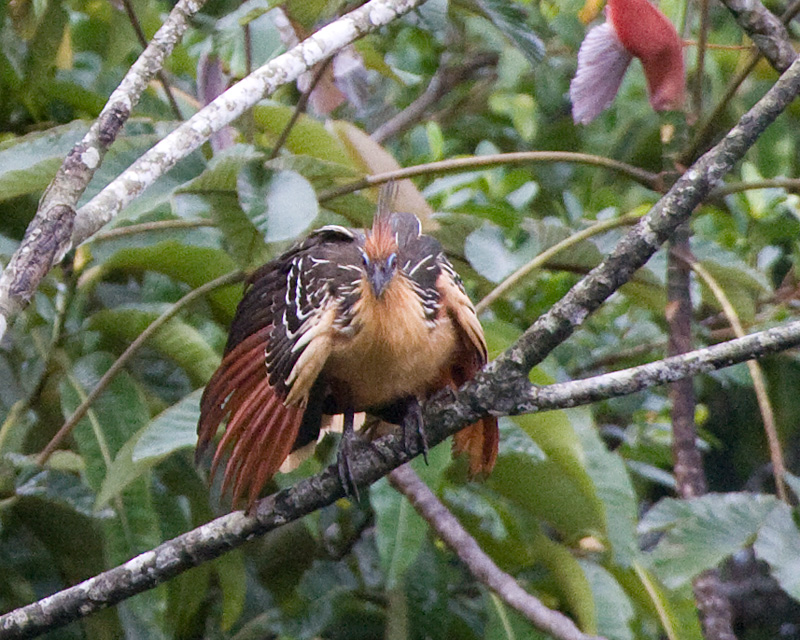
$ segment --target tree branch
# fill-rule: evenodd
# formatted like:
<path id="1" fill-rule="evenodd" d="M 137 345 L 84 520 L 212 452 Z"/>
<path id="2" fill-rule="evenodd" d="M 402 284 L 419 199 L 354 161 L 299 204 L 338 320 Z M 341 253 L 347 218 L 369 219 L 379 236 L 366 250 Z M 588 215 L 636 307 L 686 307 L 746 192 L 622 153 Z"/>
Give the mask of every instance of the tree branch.
<path id="1" fill-rule="evenodd" d="M 758 0 L 721 0 L 733 15 L 739 25 L 747 34 L 762 54 L 777 71 L 783 72 L 795 61 L 796 55 L 786 28 L 781 20 L 771 12 Z"/>
<path id="2" fill-rule="evenodd" d="M 422 4 L 426 0 L 372 0 L 320 30 L 287 52 L 275 58 L 223 93 L 148 151 L 75 214 L 74 206 L 109 145 L 128 116 L 139 95 L 160 65 L 167 50 L 163 48 L 149 59 L 143 54 L 134 66 L 140 72 L 131 71 L 109 100 L 108 104 L 89 133 L 90 143 L 81 143 L 70 153 L 59 175 L 81 174 L 81 180 L 56 180 L 43 197 L 40 212 L 31 224 L 25 238 L 0 279 L 0 338 L 4 333 L 8 323 L 26 304 L 42 279 L 70 248 L 89 238 L 149 186 L 212 135 L 230 123 L 266 96 L 365 34 L 373 31 Z M 41 227 L 54 216 L 59 225 L 58 243 L 51 250 L 52 240 L 43 237 Z M 178 22 L 162 25 L 153 42 L 166 30 L 178 34 Z M 198 10 L 202 0 L 181 0 L 178 6 Z"/>
<path id="3" fill-rule="evenodd" d="M 196 149 L 213 134 L 232 122 L 265 97 L 271 95 L 277 88 L 295 80 L 302 74 L 355 40 L 389 23 L 420 5 L 425 0 L 372 0 L 322 28 L 290 50 L 271 60 L 227 90 L 149 150 L 77 212 L 72 240 L 77 245 L 90 237 L 178 162 Z"/>
<path id="4" fill-rule="evenodd" d="M 513 576 L 501 570 L 482 549 L 456 518 L 419 477 L 409 465 L 404 465 L 389 473 L 389 482 L 396 490 L 406 497 L 418 513 L 461 560 L 475 577 L 498 595 L 505 603 L 519 612 L 537 628 L 558 640 L 602 640 L 598 637 L 585 634 L 565 615 L 547 607 L 537 598 L 523 589 Z"/>
<path id="5" fill-rule="evenodd" d="M 54 265 L 58 263 L 70 248 L 75 214 L 74 207 L 99 167 L 106 152 L 113 142 L 152 78 L 161 70 L 164 61 L 189 26 L 189 20 L 203 5 L 206 0 L 179 0 L 165 22 L 111 95 L 97 119 L 83 138 L 69 153 L 42 198 L 36 215 L 30 224 L 19 248 L 14 254 L 0 277 L 0 339 L 12 317 L 26 306 L 39 283 Z"/>
<path id="6" fill-rule="evenodd" d="M 575 330 L 595 310 L 645 263 L 682 222 L 689 219 L 694 208 L 706 198 L 712 189 L 745 153 L 758 137 L 792 101 L 800 91 L 800 62 L 796 61 L 790 67 L 758 102 L 719 143 L 692 165 L 639 223 L 618 243 L 613 252 L 532 325 L 509 351 L 489 365 L 488 371 L 508 376 L 513 371 L 526 373 Z"/>
<path id="7" fill-rule="evenodd" d="M 0 634 L 5 639 L 31 637 L 63 625 L 149 589 L 195 566 L 217 557 L 249 540 L 328 505 L 345 496 L 334 464 L 319 474 L 258 502 L 253 513 L 233 512 L 173 539 L 121 565 L 37 602 L 0 616 Z M 463 387 L 455 398 L 448 392 L 441 393 L 426 404 L 424 414 L 428 442 L 431 447 L 486 414 L 507 415 L 572 407 L 622 395 L 784 350 L 800 345 L 800 321 L 658 362 L 582 380 L 556 384 L 546 387 L 535 387 L 528 382 L 527 375 L 493 376 L 483 372 L 474 380 Z M 422 452 L 417 441 L 406 446 L 401 435 L 393 433 L 372 442 L 373 446 L 359 448 L 351 459 L 352 474 L 357 484 L 365 487 Z"/>

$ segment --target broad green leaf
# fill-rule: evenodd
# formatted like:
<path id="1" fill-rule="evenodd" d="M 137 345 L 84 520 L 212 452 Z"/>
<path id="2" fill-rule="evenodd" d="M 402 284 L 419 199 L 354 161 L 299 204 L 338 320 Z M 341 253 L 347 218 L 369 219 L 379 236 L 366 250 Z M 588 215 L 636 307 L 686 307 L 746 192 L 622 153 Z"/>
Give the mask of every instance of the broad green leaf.
<path id="1" fill-rule="evenodd" d="M 237 186 L 237 176 L 243 167 L 254 162 L 263 162 L 266 158 L 263 152 L 259 151 L 251 145 L 237 144 L 218 153 L 211 159 L 203 172 L 195 178 L 182 186 L 178 192 L 183 193 L 194 193 L 227 192 L 235 194 Z"/>
<path id="2" fill-rule="evenodd" d="M 779 503 L 767 517 L 757 536 L 754 546 L 754 550 L 758 558 L 766 562 L 770 567 L 770 573 L 778 582 L 784 591 L 796 600 L 800 600 L 800 556 L 797 551 L 800 547 L 800 533 L 792 514 L 792 509 L 784 503 Z"/>
<path id="3" fill-rule="evenodd" d="M 630 566 L 632 562 L 638 555 L 638 543 L 636 535 L 637 511 L 636 495 L 622 459 L 619 455 L 609 452 L 602 440 L 599 436 L 590 411 L 586 407 L 567 410 L 572 425 L 580 440 L 584 454 L 586 471 L 594 482 L 594 490 L 604 506 L 606 525 L 605 529 L 615 562 L 624 567 Z"/>
<path id="4" fill-rule="evenodd" d="M 240 617 L 244 608 L 247 591 L 247 579 L 245 561 L 242 551 L 235 549 L 216 559 L 212 564 L 217 576 L 218 581 L 223 594 L 223 608 L 221 622 L 222 629 L 228 632 Z"/>
<path id="5" fill-rule="evenodd" d="M 632 628 L 635 618 L 636 612 L 630 599 L 611 573 L 599 565 L 588 560 L 578 560 L 580 565 L 592 590 L 597 614 L 597 633 L 610 640 L 633 640 L 634 636 Z"/>
<path id="6" fill-rule="evenodd" d="M 493 592 L 488 592 L 484 600 L 488 617 L 484 637 L 488 640 L 547 640 L 550 636 L 535 628 L 530 622 L 514 609 L 510 607 Z"/>
<path id="7" fill-rule="evenodd" d="M 196 431 L 200 413 L 199 404 L 203 389 L 198 389 L 164 411 L 133 435 L 120 450 L 109 468 L 97 497 L 96 509 L 105 506 L 132 482 L 143 475 L 169 455 L 178 450 L 193 447 L 197 441 Z"/>
<path id="8" fill-rule="evenodd" d="M 148 341 L 148 345 L 154 348 L 165 357 L 173 361 L 186 372 L 194 386 L 204 385 L 214 373 L 220 362 L 219 356 L 208 344 L 198 331 L 178 318 L 172 318 L 160 328 Z M 160 314 L 156 312 L 134 307 L 119 307 L 101 311 L 90 317 L 88 324 L 90 329 L 99 331 L 127 343 L 136 339 Z"/>
<path id="9" fill-rule="evenodd" d="M 108 269 L 150 270 L 164 274 L 195 288 L 235 270 L 236 266 L 230 256 L 221 250 L 187 245 L 172 241 L 165 241 L 149 247 L 123 249 L 114 254 L 103 266 Z M 231 321 L 241 296 L 241 285 L 230 285 L 208 293 L 208 299 L 221 321 L 227 324 Z"/>
<path id="10" fill-rule="evenodd" d="M 93 508 L 94 496 L 89 487 L 85 484 L 74 474 L 47 469 L 34 475 L 16 488 L 16 495 L 23 496 L 36 497 L 51 504 L 60 504 L 88 517 L 108 517 L 113 514 L 109 511 L 99 512 Z"/>
<path id="11" fill-rule="evenodd" d="M 597 611 L 590 584 L 587 577 L 578 561 L 567 547 L 552 540 L 541 532 L 536 535 L 534 549 L 538 556 L 538 561 L 546 567 L 558 587 L 559 594 L 575 617 L 580 628 L 587 633 L 593 634 L 597 632 Z"/>
<path id="12" fill-rule="evenodd" d="M 75 428 L 74 435 L 80 451 L 86 462 L 86 478 L 94 491 L 100 491 L 115 458 L 127 450 L 129 438 L 149 420 L 149 414 L 143 396 L 133 380 L 124 372 L 120 372 L 96 401 L 85 418 Z M 162 541 L 147 479 L 142 477 L 130 483 L 111 503 L 117 517 L 101 520 L 107 560 L 110 565 L 120 564 L 133 556 L 153 548 Z M 64 416 L 70 415 L 96 384 L 101 375 L 111 366 L 113 359 L 109 354 L 97 352 L 78 360 L 61 385 L 61 399 Z M 124 610 L 134 617 L 151 638 L 163 638 L 164 589 L 157 589 L 129 602 Z"/>
<path id="13" fill-rule="evenodd" d="M 88 124 L 83 122 L 76 122 L 52 128 L 46 131 L 32 133 L 0 143 L 0 201 L 32 193 L 42 192 L 52 179 L 63 161 L 64 156 L 88 129 Z"/>
<path id="14" fill-rule="evenodd" d="M 421 546 L 428 534 L 428 525 L 416 512 L 407 499 L 390 485 L 388 479 L 384 478 L 370 487 L 370 502 L 375 512 L 376 524 L 376 541 L 388 588 L 394 588 L 401 582 L 409 566 L 413 563 L 419 552 Z M 429 467 L 423 470 L 419 458 L 410 465 L 434 491 L 439 477 L 449 462 L 450 454 L 448 445 L 443 443 L 429 451 L 428 456 Z"/>
<path id="15" fill-rule="evenodd" d="M 299 174 L 292 171 L 268 172 L 261 165 L 249 164 L 240 171 L 237 182 L 240 205 L 247 216 L 261 233 L 267 243 L 293 239 L 310 227 L 319 212 L 319 205 L 313 188 L 308 181 Z"/>
<path id="16" fill-rule="evenodd" d="M 545 51 L 543 43 L 527 22 L 525 13 L 521 6 L 501 0 L 473 0 L 478 10 L 485 16 L 524 54 L 531 64 L 536 64 L 543 58 Z"/>
<path id="17" fill-rule="evenodd" d="M 693 594 L 689 585 L 678 591 L 667 591 L 655 576 L 637 561 L 634 565 L 635 572 L 638 582 L 633 588 L 646 593 L 666 635 L 671 640 L 702 640 L 703 636 L 700 626 Z"/>
<path id="18" fill-rule="evenodd" d="M 770 514 L 780 503 L 772 496 L 744 493 L 711 494 L 687 500 L 663 499 L 652 508 L 639 523 L 640 533 L 663 531 L 664 535 L 654 549 L 647 554 L 648 563 L 667 588 L 677 588 L 687 584 L 702 571 L 715 567 L 724 559 L 747 544 L 752 543 Z"/>
<path id="19" fill-rule="evenodd" d="M 346 162 L 348 158 L 346 151 L 337 138 L 328 131 L 323 124 L 304 114 L 297 119 L 285 144 L 286 148 L 295 154 L 312 156 L 330 162 Z M 253 117 L 257 126 L 267 134 L 272 142 L 277 141 L 278 137 L 288 124 L 294 113 L 294 108 L 267 101 L 263 101 L 253 109 Z"/>
<path id="20" fill-rule="evenodd" d="M 197 438 L 196 430 L 200 414 L 200 400 L 204 389 L 197 389 L 174 405 L 166 409 L 152 420 L 142 431 L 132 453 L 132 460 L 137 463 L 152 458 L 162 458 L 177 450 L 195 446 Z"/>

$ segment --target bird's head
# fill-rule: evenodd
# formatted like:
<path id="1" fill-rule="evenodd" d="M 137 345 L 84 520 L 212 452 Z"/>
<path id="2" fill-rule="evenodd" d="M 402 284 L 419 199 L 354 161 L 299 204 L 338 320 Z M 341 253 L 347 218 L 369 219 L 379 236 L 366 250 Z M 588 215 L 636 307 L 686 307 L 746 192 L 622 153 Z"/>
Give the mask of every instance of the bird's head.
<path id="1" fill-rule="evenodd" d="M 362 266 L 365 277 L 370 286 L 375 297 L 379 300 L 398 272 L 398 247 L 397 238 L 392 228 L 389 215 L 378 215 L 375 219 L 372 230 L 366 234 L 366 239 L 361 250 Z"/>

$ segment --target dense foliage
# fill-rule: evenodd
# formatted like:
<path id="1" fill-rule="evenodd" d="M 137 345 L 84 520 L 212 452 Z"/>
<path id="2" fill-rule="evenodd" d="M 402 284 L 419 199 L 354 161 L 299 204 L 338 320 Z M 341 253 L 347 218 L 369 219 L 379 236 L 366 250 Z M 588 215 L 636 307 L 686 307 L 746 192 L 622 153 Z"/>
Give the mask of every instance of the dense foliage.
<path id="1" fill-rule="evenodd" d="M 0 343 L 0 612 L 9 611 L 107 569 L 207 521 L 230 506 L 192 460 L 200 391 L 217 366 L 242 285 L 228 283 L 186 306 L 137 350 L 43 467 L 37 456 L 130 343 L 154 320 L 192 290 L 224 275 L 260 265 L 312 227 L 332 222 L 362 226 L 371 219 L 376 194 L 368 190 L 328 199 L 325 192 L 371 173 L 463 156 L 537 150 L 584 152 L 629 163 L 669 182 L 682 167 L 673 163 L 706 124 L 709 139 L 719 138 L 773 84 L 778 74 L 762 60 L 707 124 L 728 83 L 751 55 L 742 31 L 724 6 L 710 9 L 707 52 L 698 71 L 694 45 L 684 47 L 691 85 L 702 77 L 702 106 L 692 95 L 687 116 L 652 112 L 639 65 L 629 71 L 614 105 L 588 127 L 573 125 L 567 93 L 579 45 L 598 7 L 591 1 L 430 0 L 418 11 L 359 41 L 349 53 L 355 69 L 337 75 L 344 102 L 324 116 L 320 104 L 337 93 L 326 77 L 275 158 L 272 153 L 301 95 L 294 85 L 284 87 L 158 181 L 104 230 L 73 251 L 52 271 Z M 691 501 L 675 500 L 670 426 L 671 408 L 664 387 L 584 407 L 501 420 L 501 448 L 496 470 L 486 482 L 472 483 L 445 443 L 413 465 L 498 565 L 549 606 L 566 612 L 585 631 L 616 639 L 701 637 L 691 581 L 704 569 L 720 566 L 741 638 L 800 637 L 795 511 L 775 495 L 760 406 L 745 364 L 696 378 L 698 437 L 711 494 Z M 382 479 L 359 505 L 345 500 L 101 613 L 51 633 L 52 638 L 456 638 L 545 637 L 477 581 L 433 535 L 408 502 Z M 400 193 L 398 207 L 413 210 L 445 245 L 475 302 L 539 253 L 600 222 L 603 231 L 564 246 L 481 314 L 492 353 L 496 356 L 608 253 L 632 221 L 660 197 L 655 188 L 599 165 L 549 161 L 422 175 Z M 128 13 L 115 3 L 89 0 L 16 0 L 0 6 L 0 263 L 14 252 L 48 182 L 141 50 Z M 749 332 L 795 317 L 800 228 L 796 184 L 718 193 L 694 212 L 691 248 L 704 275 L 693 284 L 695 342 L 706 345 L 733 337 L 731 309 Z M 286 48 L 287 15 L 301 37 L 350 8 L 346 2 L 290 0 L 279 15 L 272 0 L 212 0 L 166 63 L 164 75 L 183 119 L 213 97 L 209 76 L 237 79 Z M 531 374 L 535 383 L 583 377 L 665 356 L 666 255 L 661 253 Z M 83 197 L 86 201 L 179 121 L 160 83 L 151 84 Z M 798 174 L 798 112 L 794 107 L 769 128 L 729 180 L 739 184 Z M 789 471 L 797 471 L 800 361 L 789 351 L 761 363 Z M 377 142 L 367 136 L 440 82 L 446 86 L 420 115 Z M 701 29 L 697 4 L 665 0 L 660 7 L 689 40 Z M 327 436 L 312 460 L 274 481 L 274 489 L 316 472 L 334 459 L 336 436 Z M 130 2 L 146 35 L 152 35 L 172 6 L 161 0 Z M 788 474 L 789 490 L 800 490 L 800 481 Z"/>

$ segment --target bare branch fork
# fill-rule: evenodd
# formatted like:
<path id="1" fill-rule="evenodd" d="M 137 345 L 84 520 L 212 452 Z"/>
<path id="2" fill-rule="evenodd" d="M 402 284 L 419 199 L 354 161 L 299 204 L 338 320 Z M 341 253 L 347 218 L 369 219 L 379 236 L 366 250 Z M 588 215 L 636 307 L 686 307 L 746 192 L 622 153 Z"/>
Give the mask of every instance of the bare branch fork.
<path id="1" fill-rule="evenodd" d="M 422 4 L 425 0 L 372 0 L 326 26 L 287 52 L 271 60 L 222 94 L 143 155 L 88 203 L 74 213 L 74 206 L 86 185 L 78 186 L 77 195 L 68 180 L 63 201 L 50 202 L 52 187 L 45 193 L 44 200 L 50 203 L 30 226 L 22 245 L 14 255 L 0 279 L 0 338 L 14 315 L 22 309 L 41 280 L 69 249 L 90 237 L 182 158 L 196 149 L 213 134 L 225 127 L 262 99 L 365 34 L 384 26 Z M 92 130 L 97 137 L 106 126 L 111 134 L 107 144 L 93 142 L 80 152 L 71 152 L 77 166 L 62 171 L 92 172 L 99 164 L 103 151 L 113 139 L 138 98 L 132 99 L 123 92 L 116 103 L 109 100 L 108 123 L 103 114 Z M 162 59 L 150 62 L 148 81 L 160 67 Z M 203 4 L 198 0 L 184 0 L 182 4 L 196 10 Z"/>

